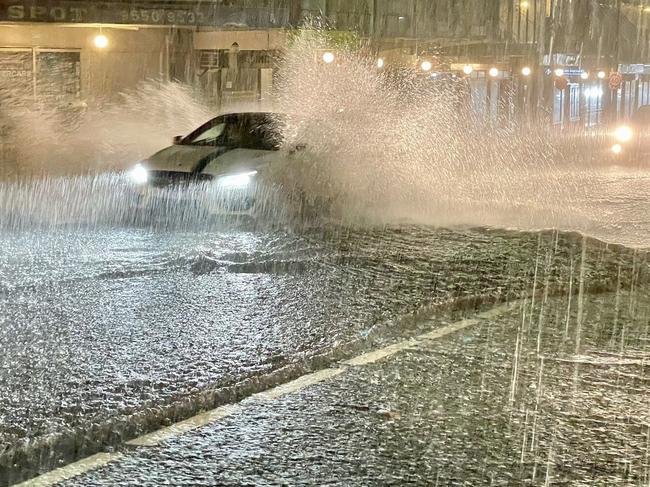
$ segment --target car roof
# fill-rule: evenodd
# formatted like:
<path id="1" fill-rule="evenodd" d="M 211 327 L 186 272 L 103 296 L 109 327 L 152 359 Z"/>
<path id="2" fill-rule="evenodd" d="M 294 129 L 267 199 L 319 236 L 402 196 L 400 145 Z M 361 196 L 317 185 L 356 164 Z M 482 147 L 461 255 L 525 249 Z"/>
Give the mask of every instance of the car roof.
<path id="1" fill-rule="evenodd" d="M 229 112 L 223 113 L 214 118 L 218 118 L 222 116 L 233 116 L 231 115 L 242 116 L 282 116 L 284 115 L 278 112 L 268 111 L 246 111 L 242 112 Z"/>

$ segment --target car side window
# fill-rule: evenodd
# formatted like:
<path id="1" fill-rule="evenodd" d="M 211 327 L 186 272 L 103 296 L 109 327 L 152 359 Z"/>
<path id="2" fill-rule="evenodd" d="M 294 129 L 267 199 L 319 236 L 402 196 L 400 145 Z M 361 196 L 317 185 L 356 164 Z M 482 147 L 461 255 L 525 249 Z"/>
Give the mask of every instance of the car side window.
<path id="1" fill-rule="evenodd" d="M 224 145 L 235 148 L 248 148 L 246 135 L 248 130 L 247 118 L 238 116 L 236 117 L 229 117 L 226 132 L 224 139 Z"/>
<path id="2" fill-rule="evenodd" d="M 279 137 L 277 137 L 277 131 L 267 116 L 247 115 L 241 117 L 234 123 L 228 127 L 228 137 L 229 145 L 234 147 L 258 150 L 276 150 L 279 146 Z"/>
<path id="3" fill-rule="evenodd" d="M 257 120 L 257 123 L 251 127 L 251 132 L 253 136 L 254 147 L 252 148 L 259 150 L 278 150 L 281 142 L 280 138 L 279 131 L 274 123 L 267 119 Z"/>

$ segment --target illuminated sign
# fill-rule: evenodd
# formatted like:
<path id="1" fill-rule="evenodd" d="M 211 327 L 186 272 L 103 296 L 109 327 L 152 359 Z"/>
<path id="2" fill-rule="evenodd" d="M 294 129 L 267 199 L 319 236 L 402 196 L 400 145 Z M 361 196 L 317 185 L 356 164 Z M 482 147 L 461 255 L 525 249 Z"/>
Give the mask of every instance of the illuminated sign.
<path id="1" fill-rule="evenodd" d="M 25 0 L 0 1 L 0 21 L 21 22 L 105 23 L 122 24 L 167 25 L 193 25 L 271 27 L 279 27 L 289 25 L 289 11 L 285 8 L 261 7 L 238 7 L 210 4 L 203 2 L 130 2 L 51 0 L 47 1 Z"/>

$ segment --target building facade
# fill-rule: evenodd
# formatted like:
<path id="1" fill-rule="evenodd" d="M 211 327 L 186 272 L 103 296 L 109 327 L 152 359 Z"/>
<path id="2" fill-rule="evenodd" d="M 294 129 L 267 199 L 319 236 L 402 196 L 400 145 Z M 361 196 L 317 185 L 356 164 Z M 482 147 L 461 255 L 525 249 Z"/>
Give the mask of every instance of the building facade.
<path id="1" fill-rule="evenodd" d="M 518 112 L 530 115 L 550 113 L 549 120 L 558 123 L 598 123 L 607 117 L 629 115 L 637 105 L 648 103 L 649 83 L 650 11 L 643 2 L 616 0 L 435 0 L 103 0 L 7 0 L 0 3 L 0 90 L 8 90 L 39 103 L 74 103 L 112 96 L 148 78 L 179 79 L 202 87 L 216 106 L 268 98 L 273 82 L 273 58 L 287 43 L 287 31 L 313 19 L 334 31 L 351 31 L 368 42 L 382 62 L 418 66 L 427 61 L 433 70 L 457 71 L 470 79 L 475 109 L 486 113 L 487 118 L 498 118 L 499 100 L 508 99 L 515 104 Z M 611 71 L 622 73 L 621 85 L 612 89 L 609 79 Z M 563 70 L 566 83 L 556 80 L 557 69 Z M 104 36 L 106 45 L 97 45 L 97 36 Z"/>

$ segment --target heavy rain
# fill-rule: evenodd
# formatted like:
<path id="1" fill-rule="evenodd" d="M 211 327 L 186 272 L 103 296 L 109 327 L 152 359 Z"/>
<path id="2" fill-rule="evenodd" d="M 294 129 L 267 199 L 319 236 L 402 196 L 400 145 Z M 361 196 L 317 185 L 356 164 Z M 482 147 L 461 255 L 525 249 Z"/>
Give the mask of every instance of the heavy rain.
<path id="1" fill-rule="evenodd" d="M 0 3 L 0 485 L 48 486 L 145 485 L 650 485 L 650 351 L 650 4 L 644 0 L 8 0 Z"/>

